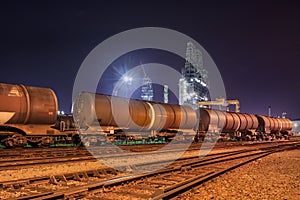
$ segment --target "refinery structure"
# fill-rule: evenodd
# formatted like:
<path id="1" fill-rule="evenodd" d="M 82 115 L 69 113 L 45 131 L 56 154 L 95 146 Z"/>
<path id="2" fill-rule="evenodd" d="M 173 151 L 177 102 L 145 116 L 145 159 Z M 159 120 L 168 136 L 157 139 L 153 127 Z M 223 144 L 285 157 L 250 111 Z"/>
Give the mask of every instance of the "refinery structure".
<path id="1" fill-rule="evenodd" d="M 203 61 L 202 52 L 198 49 L 195 46 L 192 42 L 188 42 L 187 45 L 186 56 L 186 60 L 185 65 L 182 71 L 182 77 L 179 81 L 179 105 L 191 105 L 194 109 L 198 108 L 198 102 L 203 101 L 207 101 L 209 98 L 208 86 L 207 77 L 207 72 L 203 66 Z"/>
<path id="2" fill-rule="evenodd" d="M 142 81 L 141 94 L 141 99 L 147 101 L 153 101 L 153 96 L 154 96 L 153 92 L 152 83 L 151 79 L 149 77 L 145 76 Z"/>
<path id="3" fill-rule="evenodd" d="M 189 105 L 196 109 L 199 107 L 198 103 L 202 101 L 209 101 L 209 92 L 208 88 L 209 88 L 207 79 L 208 75 L 207 71 L 204 69 L 203 62 L 202 52 L 198 49 L 195 46 L 192 42 L 188 42 L 187 45 L 186 56 L 186 60 L 184 68 L 182 70 L 182 76 L 179 80 L 179 105 Z M 141 96 L 141 100 L 152 101 L 154 96 L 151 79 L 147 75 L 143 67 L 144 77 L 142 81 Z M 168 86 L 164 84 L 164 103 L 168 103 Z"/>
<path id="4" fill-rule="evenodd" d="M 153 94 L 152 82 L 151 80 L 147 75 L 145 70 L 144 67 L 142 67 L 144 75 L 144 78 L 142 80 L 141 95 L 141 99 L 147 101 L 153 101 L 154 93 Z"/>

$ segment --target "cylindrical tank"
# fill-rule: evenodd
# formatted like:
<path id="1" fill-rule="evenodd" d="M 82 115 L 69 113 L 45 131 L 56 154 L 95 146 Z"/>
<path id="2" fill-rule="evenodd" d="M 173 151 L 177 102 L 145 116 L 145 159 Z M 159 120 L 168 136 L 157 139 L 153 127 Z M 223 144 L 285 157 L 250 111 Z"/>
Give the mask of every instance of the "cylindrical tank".
<path id="1" fill-rule="evenodd" d="M 258 121 L 256 117 L 254 115 L 250 114 L 242 114 L 238 113 L 238 115 L 241 121 L 241 124 L 239 128 L 239 131 L 243 132 L 244 131 L 253 129 L 257 129 L 258 125 Z"/>
<path id="2" fill-rule="evenodd" d="M 248 121 L 245 115 L 243 114 L 237 113 L 238 118 L 239 116 L 240 122 L 240 127 L 238 129 L 239 131 L 243 131 L 247 130 L 248 125 Z"/>
<path id="3" fill-rule="evenodd" d="M 10 84 L 6 84 L 0 83 L 0 112 L 12 112 L 14 113 L 13 117 L 5 124 L 54 124 L 57 118 L 58 104 L 56 96 L 52 89 L 46 88 L 35 87 L 19 85 Z"/>
<path id="4" fill-rule="evenodd" d="M 199 112 L 200 113 L 199 125 L 198 130 L 202 132 L 207 132 L 222 131 L 223 127 L 224 128 L 226 121 L 225 113 L 221 111 L 209 109 L 201 108 Z"/>
<path id="5" fill-rule="evenodd" d="M 289 119 L 285 118 L 288 124 L 288 126 L 287 130 L 291 131 L 293 127 L 292 121 Z"/>
<path id="6" fill-rule="evenodd" d="M 252 122 L 252 123 L 249 124 L 249 122 L 248 123 L 248 129 L 257 129 L 259 124 L 258 120 L 256 116 L 252 114 L 244 114 L 248 116 L 248 122 L 250 120 L 250 117 Z M 251 127 L 250 124 L 252 124 Z"/>
<path id="7" fill-rule="evenodd" d="M 292 129 L 292 124 L 291 120 L 290 120 L 286 118 L 280 118 L 282 122 L 283 126 L 282 125 L 282 130 L 280 131 L 291 131 Z"/>
<path id="8" fill-rule="evenodd" d="M 278 118 L 273 118 L 274 124 L 273 131 L 276 132 L 280 131 L 282 128 L 282 124 L 280 123 L 280 119 Z"/>
<path id="9" fill-rule="evenodd" d="M 272 132 L 275 128 L 275 121 L 273 117 L 268 117 L 268 119 L 270 122 L 270 129 Z"/>
<path id="10" fill-rule="evenodd" d="M 191 108 L 187 106 L 182 106 L 169 104 L 150 102 L 106 95 L 89 93 L 90 92 L 81 92 L 77 97 L 73 107 L 73 114 L 76 122 L 81 126 L 89 126 L 99 124 L 102 126 L 113 126 L 123 128 L 127 128 L 131 130 L 147 131 L 150 130 L 158 130 L 171 128 L 178 129 L 191 129 L 196 126 L 197 120 L 196 112 Z"/>
<path id="11" fill-rule="evenodd" d="M 283 131 L 287 129 L 287 124 L 285 119 L 283 118 L 278 119 L 280 120 L 281 126 L 281 130 L 279 131 Z"/>
<path id="12" fill-rule="evenodd" d="M 256 115 L 259 121 L 259 130 L 269 132 L 281 132 L 290 131 L 292 128 L 292 124 L 290 120 L 286 118 L 276 118 L 260 115 Z"/>
<path id="13" fill-rule="evenodd" d="M 77 97 L 73 107 L 73 113 L 76 123 L 82 126 L 89 126 L 98 123 L 102 126 L 127 127 L 131 126 L 134 130 L 138 127 L 147 129 L 151 122 L 151 116 L 154 111 L 150 109 L 150 105 L 145 102 L 118 97 L 110 97 L 112 96 L 94 94 L 86 92 L 81 92 Z M 162 116 L 166 117 L 166 113 L 161 113 Z"/>
<path id="14" fill-rule="evenodd" d="M 245 131 L 253 129 L 257 129 L 258 125 L 258 121 L 255 115 L 249 114 L 244 114 L 232 112 L 226 112 L 218 110 L 204 109 L 200 109 L 200 117 L 199 130 L 202 131 L 209 131 L 209 129 L 214 127 L 221 128 L 223 133 L 233 133 L 237 131 L 245 132 Z"/>
<path id="15" fill-rule="evenodd" d="M 238 115 L 238 113 L 230 112 L 232 113 L 228 113 L 232 116 L 233 124 L 233 126 L 231 130 L 228 130 L 228 132 L 234 132 L 239 130 L 241 123 L 240 119 Z"/>
<path id="16" fill-rule="evenodd" d="M 236 127 L 235 129 L 236 124 L 235 126 L 236 123 L 233 116 L 230 112 L 226 112 L 226 124 L 223 129 L 224 134 L 225 133 L 229 133 L 235 131 Z"/>
<path id="17" fill-rule="evenodd" d="M 160 104 L 158 105 L 162 105 L 164 108 L 169 107 L 172 109 L 172 112 L 168 112 L 170 113 L 169 118 L 172 119 L 173 123 L 169 123 L 172 125 L 168 126 L 177 129 L 190 129 L 196 126 L 197 120 L 196 112 L 189 106 L 180 105 L 164 104 Z M 154 106 L 158 104 L 156 103 L 151 103 L 155 105 Z M 159 115 L 156 115 L 156 119 L 158 116 Z"/>

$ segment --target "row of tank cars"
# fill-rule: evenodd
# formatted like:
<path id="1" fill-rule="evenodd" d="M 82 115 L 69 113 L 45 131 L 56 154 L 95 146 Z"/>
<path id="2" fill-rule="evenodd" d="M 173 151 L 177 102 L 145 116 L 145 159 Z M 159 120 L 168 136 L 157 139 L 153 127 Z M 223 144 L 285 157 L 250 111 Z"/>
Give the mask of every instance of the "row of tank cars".
<path id="1" fill-rule="evenodd" d="M 171 140 L 186 141 L 193 140 L 197 142 L 207 136 L 222 138 L 233 138 L 247 140 L 270 139 L 286 137 L 287 138 L 291 135 L 292 123 L 288 118 L 274 118 L 261 115 L 245 114 L 202 108 L 195 110 L 189 106 L 169 104 L 130 99 L 86 92 L 81 92 L 77 97 L 73 105 L 73 115 L 58 115 L 58 103 L 57 98 L 53 90 L 46 88 L 0 83 L 0 144 L 5 147 L 16 147 L 33 146 L 31 147 L 66 145 L 70 144 L 75 145 L 83 144 L 90 145 L 106 144 L 110 142 L 127 141 L 144 141 L 163 140 L 167 142 Z"/>

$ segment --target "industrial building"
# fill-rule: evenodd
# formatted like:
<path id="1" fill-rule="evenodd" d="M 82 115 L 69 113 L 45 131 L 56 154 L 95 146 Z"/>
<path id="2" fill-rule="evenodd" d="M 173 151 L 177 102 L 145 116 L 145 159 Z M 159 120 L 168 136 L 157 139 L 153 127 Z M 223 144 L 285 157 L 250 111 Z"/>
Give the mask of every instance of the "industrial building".
<path id="1" fill-rule="evenodd" d="M 207 81 L 207 71 L 203 67 L 203 63 L 202 52 L 198 49 L 195 46 L 192 42 L 188 42 L 187 45 L 186 56 L 186 60 L 185 65 L 182 71 L 182 77 L 179 81 L 179 105 L 189 105 L 196 109 L 198 106 L 198 102 L 203 101 L 207 101 L 209 98 L 209 92 L 208 88 L 209 88 Z"/>
<path id="2" fill-rule="evenodd" d="M 147 101 L 153 101 L 153 97 L 154 95 L 153 93 L 152 82 L 150 78 L 145 76 L 142 81 L 141 95 L 141 99 Z"/>
<path id="3" fill-rule="evenodd" d="M 144 74 L 144 78 L 142 80 L 141 95 L 141 99 L 147 101 L 153 101 L 154 94 L 153 90 L 152 83 L 151 79 L 148 77 L 146 72 L 143 66 L 142 65 L 142 69 Z"/>

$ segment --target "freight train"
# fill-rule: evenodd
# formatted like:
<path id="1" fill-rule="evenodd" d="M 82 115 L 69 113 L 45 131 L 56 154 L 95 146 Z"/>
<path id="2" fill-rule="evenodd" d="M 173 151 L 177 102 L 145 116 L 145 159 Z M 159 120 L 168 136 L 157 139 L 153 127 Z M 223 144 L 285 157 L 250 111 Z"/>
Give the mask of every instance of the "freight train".
<path id="1" fill-rule="evenodd" d="M 109 134 L 113 127 L 118 128 L 113 131 L 114 137 L 118 137 L 121 134 L 128 133 L 122 138 L 127 138 L 136 133 L 146 133 L 146 137 L 159 137 L 169 139 L 178 138 L 202 140 L 208 135 L 212 137 L 226 138 L 233 138 L 247 140 L 255 140 L 260 139 L 265 140 L 273 138 L 279 138 L 291 136 L 292 122 L 286 118 L 276 118 L 260 115 L 246 114 L 216 110 L 204 108 L 200 108 L 197 110 L 192 109 L 190 106 L 169 104 L 130 99 L 99 94 L 94 94 L 86 92 L 82 92 L 78 97 L 73 108 L 73 115 L 79 126 L 85 129 L 82 133 L 83 139 L 86 135 L 86 141 L 89 135 L 97 130 L 101 133 Z M 99 125 L 105 129 L 99 129 Z M 117 130 L 121 133 L 116 134 Z M 95 136 L 104 134 L 96 134 Z"/>
<path id="2" fill-rule="evenodd" d="M 6 84 L 0 83 L 0 144 L 5 147 L 26 146 L 30 145 L 35 147 L 66 144 L 75 144 L 96 145 L 111 142 L 121 141 L 160 140 L 168 141 L 173 140 L 189 140 L 193 139 L 196 141 L 202 140 L 205 136 L 229 138 L 248 139 L 265 139 L 287 137 L 291 134 L 292 122 L 286 118 L 276 118 L 259 115 L 245 114 L 202 108 L 195 110 L 188 106 L 151 102 L 86 92 L 81 92 L 77 97 L 73 105 L 73 115 L 58 115 L 58 103 L 57 98 L 53 90 L 46 88 L 18 85 Z"/>

